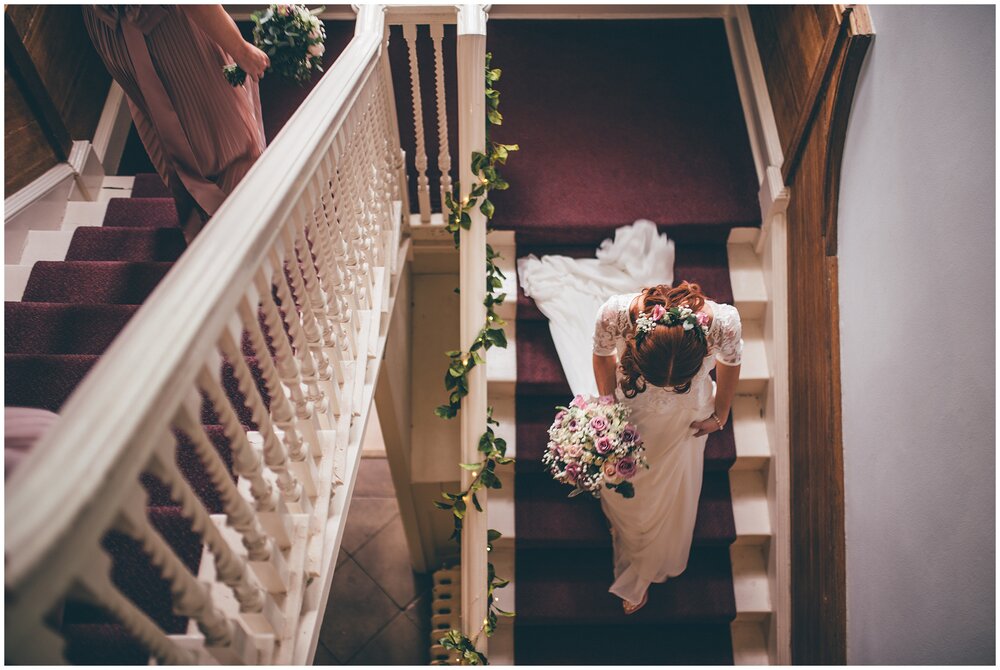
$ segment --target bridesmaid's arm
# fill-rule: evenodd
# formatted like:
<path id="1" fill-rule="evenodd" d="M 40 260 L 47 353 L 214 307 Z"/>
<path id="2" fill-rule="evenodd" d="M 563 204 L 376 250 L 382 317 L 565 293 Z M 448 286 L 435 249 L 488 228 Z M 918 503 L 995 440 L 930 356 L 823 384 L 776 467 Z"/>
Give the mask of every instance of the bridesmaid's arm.
<path id="1" fill-rule="evenodd" d="M 268 56 L 258 48 L 244 40 L 234 21 L 221 5 L 180 5 L 179 9 L 185 13 L 193 24 L 197 26 L 224 51 L 230 55 L 249 76 L 259 79 L 269 66 Z"/>
<path id="2" fill-rule="evenodd" d="M 613 395 L 617 384 L 616 369 L 617 371 L 617 359 L 615 355 L 605 356 L 606 355 L 593 354 L 593 366 L 599 394 L 602 395 Z"/>

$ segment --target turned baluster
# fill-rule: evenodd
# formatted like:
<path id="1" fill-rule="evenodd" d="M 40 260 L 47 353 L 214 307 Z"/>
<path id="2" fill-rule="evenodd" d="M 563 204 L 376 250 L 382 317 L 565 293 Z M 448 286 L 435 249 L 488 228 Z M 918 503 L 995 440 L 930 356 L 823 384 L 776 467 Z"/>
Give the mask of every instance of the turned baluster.
<path id="1" fill-rule="evenodd" d="M 159 569 L 161 576 L 168 582 L 172 597 L 172 608 L 175 614 L 193 618 L 206 640 L 206 647 L 230 647 L 234 641 L 234 627 L 221 611 L 217 610 L 207 589 L 188 570 L 186 566 L 152 526 L 146 515 L 146 494 L 141 488 L 136 490 L 131 501 L 123 505 L 115 522 L 115 529 L 121 532 L 140 544 L 154 566 Z"/>
<path id="2" fill-rule="evenodd" d="M 288 459 L 284 446 L 275 434 L 268 411 L 260 395 L 254 378 L 235 339 L 225 330 L 220 338 L 219 345 L 222 352 L 229 360 L 239 389 L 263 440 L 264 463 L 276 476 L 276 482 L 285 502 L 289 507 L 305 513 L 311 509 L 307 496 L 315 496 L 315 483 L 311 478 L 301 481 L 290 471 Z M 298 454 L 301 460 L 308 461 L 308 456 L 304 451 Z"/>
<path id="3" fill-rule="evenodd" d="M 217 377 L 218 371 L 214 371 L 206 364 L 199 373 L 197 383 L 199 388 L 208 398 L 218 417 L 233 454 L 234 471 L 242 478 L 249 482 L 250 492 L 260 519 L 268 534 L 273 537 L 281 549 L 289 548 L 291 541 L 283 505 L 279 494 L 263 476 L 263 462 L 261 456 L 248 441 L 245 429 L 239 419 Z"/>
<path id="4" fill-rule="evenodd" d="M 282 381 L 288 389 L 299 420 L 303 422 L 310 422 L 313 416 L 313 403 L 308 399 L 303 391 L 304 385 L 301 375 L 299 361 L 292 349 L 279 309 L 275 303 L 271 290 L 272 285 L 263 268 L 255 275 L 255 285 L 260 296 L 260 304 L 266 327 L 275 349 L 276 366 Z"/>
<path id="5" fill-rule="evenodd" d="M 320 280 L 317 266 L 321 267 L 322 255 L 315 229 L 310 236 L 310 229 L 316 225 L 314 208 L 318 206 L 317 190 L 311 182 L 307 188 L 307 200 L 302 201 L 298 207 L 295 219 L 296 223 L 293 229 L 295 244 L 293 257 L 297 256 L 301 270 L 305 289 L 309 296 L 316 322 L 320 329 L 323 347 L 334 347 L 335 337 L 331 313 L 332 307 L 328 301 L 328 297 Z"/>
<path id="6" fill-rule="evenodd" d="M 338 287 L 338 294 L 348 305 L 348 313 L 359 308 L 359 303 L 354 280 L 354 274 L 349 266 L 354 264 L 343 230 L 349 225 L 346 202 L 347 196 L 342 175 L 343 166 L 342 153 L 339 154 L 332 166 L 331 177 L 331 209 L 333 216 L 330 222 L 331 239 L 336 259 L 336 264 L 340 273 L 341 283 Z M 340 137 L 335 142 L 335 146 L 340 147 Z"/>
<path id="7" fill-rule="evenodd" d="M 231 589 L 243 613 L 258 613 L 263 610 L 265 597 L 263 591 L 250 582 L 244 559 L 235 553 L 225 540 L 200 501 L 176 466 L 172 453 L 164 454 L 160 450 L 154 454 L 146 470 L 169 487 L 172 500 L 180 505 L 182 515 L 191 521 L 193 531 L 201 537 L 214 559 L 217 578 Z"/>
<path id="8" fill-rule="evenodd" d="M 336 270 L 332 248 L 332 236 L 326 221 L 326 209 L 330 182 L 326 170 L 326 160 L 318 170 L 319 186 L 311 182 L 307 189 L 309 208 L 305 218 L 306 223 L 304 227 L 305 248 L 312 250 L 313 267 L 308 269 L 307 284 L 314 281 L 325 300 L 326 316 L 330 327 L 331 339 L 326 342 L 327 346 L 334 346 L 339 335 L 337 325 L 340 321 L 340 312 L 341 304 L 336 292 L 337 281 Z"/>
<path id="9" fill-rule="evenodd" d="M 337 306 L 336 322 L 338 326 L 338 339 L 342 352 L 342 358 L 349 360 L 354 359 L 355 345 L 355 333 L 351 325 L 352 312 L 351 305 L 347 297 L 348 286 L 345 277 L 344 266 L 346 254 L 339 256 L 336 250 L 339 244 L 339 224 L 335 205 L 337 196 L 334 188 L 336 168 L 334 164 L 332 153 L 328 152 L 324 158 L 324 166 L 327 177 L 326 187 L 322 192 L 321 208 L 318 212 L 317 222 L 321 230 L 320 238 L 325 241 L 326 257 L 326 272 L 333 297 Z"/>
<path id="10" fill-rule="evenodd" d="M 298 361 L 301 378 L 305 385 L 307 393 L 306 397 L 313 405 L 317 413 L 322 415 L 327 413 L 328 407 L 325 394 L 319 386 L 316 365 L 300 320 L 300 316 L 279 257 L 276 250 L 270 252 L 272 271 L 272 280 L 277 291 L 279 299 L 284 307 L 284 322 L 288 328 L 293 351 Z"/>
<path id="11" fill-rule="evenodd" d="M 372 184 L 369 192 L 374 211 L 370 232 L 374 245 L 374 256 L 377 266 L 386 268 L 386 237 L 387 223 L 391 218 L 392 209 L 391 202 L 386 196 L 388 188 L 386 180 L 389 176 L 388 166 L 384 161 L 384 153 L 378 149 L 379 139 L 377 124 L 377 112 L 373 97 L 373 102 L 365 116 L 364 127 L 364 135 L 367 149 L 366 154 L 372 162 L 372 167 L 370 171 L 373 176 Z"/>
<path id="12" fill-rule="evenodd" d="M 282 239 L 286 248 L 286 256 L 283 263 L 286 272 L 282 274 L 288 282 L 289 294 L 293 302 L 288 305 L 293 311 L 297 311 L 299 318 L 292 320 L 299 325 L 307 347 L 312 356 L 316 378 L 325 382 L 332 378 L 332 368 L 323 349 L 322 328 L 317 322 L 317 309 L 313 305 L 303 279 L 300 263 L 296 254 L 294 234 L 287 223 L 282 229 Z"/>
<path id="13" fill-rule="evenodd" d="M 368 231 L 367 213 L 361 187 L 359 173 L 361 157 L 361 150 L 358 145 L 358 132 L 352 132 L 351 142 L 348 146 L 347 160 L 345 173 L 349 201 L 354 210 L 353 224 L 347 232 L 351 245 L 354 249 L 358 262 L 357 269 L 363 290 L 363 308 L 370 309 L 373 303 L 372 286 L 373 282 L 372 261 L 370 253 L 371 247 Z"/>
<path id="14" fill-rule="evenodd" d="M 195 409 L 182 405 L 174 419 L 174 426 L 185 434 L 190 440 L 221 501 L 228 525 L 235 529 L 240 535 L 252 569 L 269 593 L 279 593 L 287 590 L 282 574 L 283 559 L 274 542 L 265 532 L 256 513 L 240 493 L 225 464 L 199 420 Z"/>
<path id="15" fill-rule="evenodd" d="M 452 192 L 452 182 L 450 174 L 451 166 L 451 161 L 449 149 L 445 86 L 442 46 L 444 27 L 441 23 L 430 24 L 430 32 L 434 46 L 437 113 L 439 147 L 438 164 L 441 175 L 440 179 L 441 203 L 445 203 L 445 194 Z"/>
<path id="16" fill-rule="evenodd" d="M 336 271 L 327 246 L 328 236 L 326 232 L 326 223 L 322 220 L 323 214 L 322 204 L 319 205 L 311 216 L 309 225 L 305 226 L 302 245 L 308 254 L 310 247 L 315 253 L 315 266 L 307 275 L 307 288 L 311 280 L 326 297 L 324 316 L 331 334 L 328 341 L 324 341 L 335 377 L 335 385 L 343 384 L 345 376 L 343 354 L 343 346 L 340 341 L 345 337 L 342 326 L 338 297 L 335 292 L 332 280 Z"/>
<path id="17" fill-rule="evenodd" d="M 353 166 L 356 155 L 352 155 L 353 146 L 342 135 L 338 135 L 337 142 L 341 144 L 340 159 L 338 163 L 338 190 L 341 195 L 339 214 L 341 224 L 338 233 L 347 245 L 347 258 L 346 269 L 351 274 L 355 288 L 354 295 L 356 309 L 370 309 L 371 288 L 360 240 L 363 223 L 360 216 L 361 212 L 353 177 Z"/>
<path id="18" fill-rule="evenodd" d="M 288 398 L 282 385 L 279 374 L 267 346 L 266 339 L 260 325 L 257 309 L 250 306 L 258 301 L 245 298 L 240 301 L 238 307 L 239 315 L 257 359 L 270 399 L 270 413 L 275 424 L 282 432 L 284 442 L 293 461 L 300 460 L 301 455 L 307 453 L 320 456 L 321 449 L 316 431 L 311 421 L 302 421 L 301 426 L 303 435 L 301 435 L 292 405 Z"/>
<path id="19" fill-rule="evenodd" d="M 409 62 L 416 149 L 414 160 L 418 176 L 417 183 L 417 189 L 420 217 L 421 223 L 429 223 L 431 219 L 431 210 L 428 178 L 426 174 L 428 160 L 426 155 L 422 109 L 421 88 L 419 74 L 419 66 L 416 46 L 417 28 L 416 24 L 403 24 L 403 33 L 408 49 Z"/>
<path id="20" fill-rule="evenodd" d="M 401 146 L 398 121 L 400 117 L 397 113 L 394 97 L 392 93 L 392 75 L 388 55 L 389 32 L 387 28 L 383 42 L 383 50 L 380 59 L 380 76 L 376 77 L 376 83 L 383 105 L 384 121 L 389 142 L 390 157 L 394 175 L 392 199 L 400 201 L 403 205 L 402 210 L 404 223 L 408 228 L 410 215 L 406 179 L 405 154 Z"/>

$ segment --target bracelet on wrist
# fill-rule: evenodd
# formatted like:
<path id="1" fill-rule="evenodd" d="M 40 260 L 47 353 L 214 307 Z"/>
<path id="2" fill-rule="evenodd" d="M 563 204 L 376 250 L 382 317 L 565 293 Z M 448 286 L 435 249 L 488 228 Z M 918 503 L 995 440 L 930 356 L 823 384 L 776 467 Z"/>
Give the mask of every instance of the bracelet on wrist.
<path id="1" fill-rule="evenodd" d="M 709 416 L 715 421 L 718 426 L 721 432 L 724 428 L 724 423 L 720 420 L 715 411 Z"/>

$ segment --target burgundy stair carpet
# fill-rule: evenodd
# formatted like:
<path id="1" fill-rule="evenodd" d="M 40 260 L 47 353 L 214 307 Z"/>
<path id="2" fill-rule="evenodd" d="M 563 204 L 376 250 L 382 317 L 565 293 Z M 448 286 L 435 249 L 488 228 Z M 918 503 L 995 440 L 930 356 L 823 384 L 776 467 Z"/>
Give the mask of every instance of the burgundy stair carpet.
<path id="1" fill-rule="evenodd" d="M 725 242 L 732 226 L 759 226 L 756 176 L 722 22 L 713 20 L 655 21 L 495 21 L 491 21 L 487 46 L 504 75 L 499 83 L 504 125 L 495 131 L 496 139 L 521 145 L 503 172 L 512 188 L 495 194 L 497 227 L 516 231 L 518 255 L 554 253 L 591 258 L 597 245 L 618 227 L 643 217 L 654 221 L 676 241 L 675 279 L 699 282 L 710 298 L 732 303 Z M 704 478 L 690 559 L 685 574 L 650 588 L 648 605 L 626 618 L 619 600 L 607 592 L 613 578 L 610 536 L 598 503 L 587 496 L 566 498 L 570 488 L 553 482 L 540 463 L 555 406 L 571 399 L 546 322 L 532 300 L 517 291 L 517 452 L 515 494 L 517 610 L 514 659 L 519 664 L 732 664 L 730 624 L 736 615 L 729 550 L 736 536 L 727 474 L 736 456 L 732 427 L 710 435 L 706 448 Z"/>

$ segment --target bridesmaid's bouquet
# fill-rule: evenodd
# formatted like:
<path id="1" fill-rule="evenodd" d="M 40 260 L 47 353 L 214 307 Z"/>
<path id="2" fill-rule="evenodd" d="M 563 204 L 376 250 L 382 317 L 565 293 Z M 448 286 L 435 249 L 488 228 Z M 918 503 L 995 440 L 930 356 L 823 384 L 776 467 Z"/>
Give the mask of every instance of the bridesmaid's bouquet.
<path id="1" fill-rule="evenodd" d="M 599 498 L 601 488 L 613 489 L 627 499 L 633 497 L 635 492 L 631 481 L 640 467 L 649 468 L 644 455 L 644 446 L 635 426 L 627 421 L 630 410 L 610 396 L 596 398 L 577 395 L 568 407 L 559 407 L 553 423 L 548 431 L 550 440 L 542 460 L 556 480 L 574 486 L 571 497 L 586 491 Z"/>
<path id="2" fill-rule="evenodd" d="M 262 11 L 254 12 L 251 16 L 254 25 L 253 38 L 255 46 L 267 54 L 270 60 L 269 72 L 273 72 L 283 77 L 301 83 L 307 82 L 313 72 L 322 72 L 322 57 L 324 53 L 325 29 L 317 14 L 323 11 L 322 7 L 311 11 L 304 5 L 287 5 L 272 4 Z M 231 85 L 238 86 L 245 82 L 246 74 L 236 63 L 223 67 L 224 74 Z"/>

